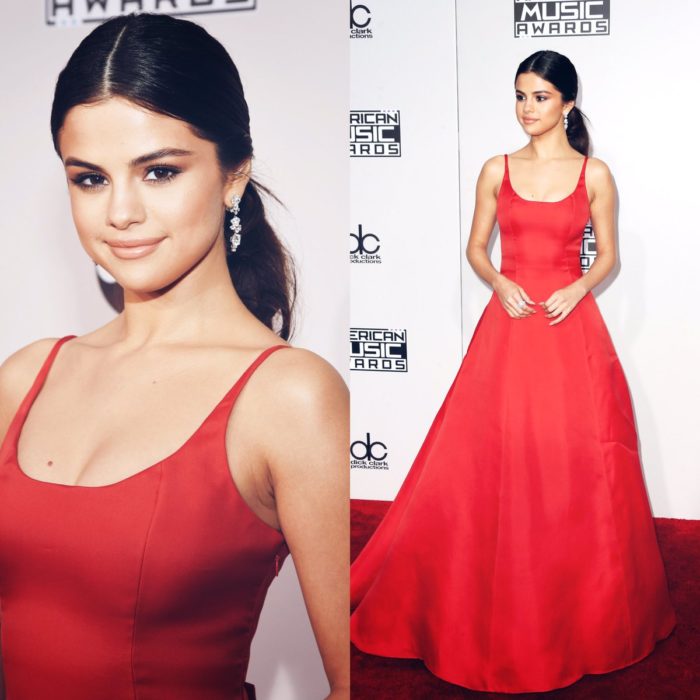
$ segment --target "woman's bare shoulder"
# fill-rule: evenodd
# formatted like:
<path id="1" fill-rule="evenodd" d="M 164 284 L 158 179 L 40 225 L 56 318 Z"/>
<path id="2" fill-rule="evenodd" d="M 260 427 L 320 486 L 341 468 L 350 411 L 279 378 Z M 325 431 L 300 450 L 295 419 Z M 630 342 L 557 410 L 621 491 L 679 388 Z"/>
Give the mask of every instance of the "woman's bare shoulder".
<path id="1" fill-rule="evenodd" d="M 589 157 L 586 172 L 586 183 L 593 192 L 614 189 L 613 177 L 609 167 L 605 161 L 596 157 Z"/>
<path id="2" fill-rule="evenodd" d="M 339 429 L 348 423 L 349 390 L 342 376 L 330 362 L 311 350 L 299 347 L 289 346 L 270 355 L 250 379 L 256 384 L 255 390 L 248 394 L 250 426 L 258 442 L 266 444 L 268 450 L 279 454 L 291 449 L 300 450 L 307 449 L 314 445 L 318 447 L 327 440 L 333 440 Z M 264 422 L 254 419 L 264 415 Z"/>
<path id="3" fill-rule="evenodd" d="M 498 154 L 487 159 L 483 164 L 479 176 L 479 187 L 484 186 L 487 191 L 492 191 L 496 192 L 504 176 L 505 170 L 505 158 L 504 154 Z"/>
<path id="4" fill-rule="evenodd" d="M 273 397 L 276 402 L 282 397 L 292 411 L 301 409 L 323 401 L 330 394 L 345 394 L 347 387 L 341 375 L 331 363 L 313 351 L 304 348 L 289 345 L 284 350 L 274 353 L 266 362 L 267 367 L 260 380 L 275 391 L 264 392 L 263 395 Z"/>
<path id="5" fill-rule="evenodd" d="M 503 175 L 505 164 L 505 154 L 498 154 L 488 158 L 482 165 L 482 173 L 494 176 Z"/>
<path id="6" fill-rule="evenodd" d="M 611 172 L 609 167 L 606 162 L 597 157 L 591 156 L 588 158 L 587 171 L 596 177 L 607 178 L 611 176 Z"/>
<path id="7" fill-rule="evenodd" d="M 29 390 L 42 365 L 52 348 L 59 338 L 42 338 L 20 348 L 6 358 L 0 365 L 0 435 L 4 435 L 9 424 L 23 398 Z"/>

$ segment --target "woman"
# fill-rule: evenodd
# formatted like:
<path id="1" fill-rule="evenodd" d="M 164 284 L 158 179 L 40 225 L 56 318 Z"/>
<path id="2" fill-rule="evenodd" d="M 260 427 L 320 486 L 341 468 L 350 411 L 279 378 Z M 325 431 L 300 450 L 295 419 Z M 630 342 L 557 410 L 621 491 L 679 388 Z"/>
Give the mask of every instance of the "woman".
<path id="1" fill-rule="evenodd" d="M 520 64 L 515 79 L 516 117 L 529 137 L 528 145 L 511 155 L 489 158 L 479 177 L 467 258 L 477 273 L 494 291 L 479 320 L 459 370 L 393 505 L 351 568 L 351 639 L 363 651 L 383 656 L 420 658 L 437 677 L 475 690 L 501 692 L 541 692 L 569 685 L 587 673 L 603 673 L 637 662 L 674 629 L 675 621 L 640 466 L 632 408 L 625 376 L 591 290 L 607 276 L 614 264 L 614 186 L 605 162 L 588 156 L 589 140 L 582 114 L 576 106 L 577 74 L 569 59 L 553 51 L 539 51 Z M 582 275 L 579 256 L 583 230 L 590 217 L 596 234 L 597 257 L 587 273 Z M 487 245 L 496 219 L 500 226 L 502 259 L 500 272 L 488 261 Z"/>
<path id="2" fill-rule="evenodd" d="M 51 117 L 52 140 L 66 171 L 73 217 L 82 246 L 92 260 L 107 270 L 124 289 L 124 310 L 107 324 L 85 335 L 42 339 L 14 353 L 0 368 L 0 586 L 2 656 L 7 696 L 10 700 L 179 699 L 254 698 L 254 688 L 245 682 L 250 645 L 267 589 L 291 550 L 334 699 L 348 698 L 347 613 L 347 389 L 339 374 L 319 355 L 287 344 L 292 328 L 294 273 L 285 251 L 265 217 L 259 186 L 251 176 L 252 149 L 248 109 L 237 69 L 222 45 L 197 24 L 161 15 L 140 14 L 119 17 L 103 23 L 81 42 L 58 78 Z"/>

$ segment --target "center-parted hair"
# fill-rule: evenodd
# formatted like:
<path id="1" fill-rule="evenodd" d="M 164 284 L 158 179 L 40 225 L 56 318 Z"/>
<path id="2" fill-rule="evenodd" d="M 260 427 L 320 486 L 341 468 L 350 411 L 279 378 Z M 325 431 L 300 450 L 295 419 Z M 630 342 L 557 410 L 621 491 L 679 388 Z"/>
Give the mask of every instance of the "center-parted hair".
<path id="1" fill-rule="evenodd" d="M 59 75 L 56 85 L 51 114 L 51 129 L 54 147 L 59 156 L 58 136 L 68 111 L 75 106 L 94 103 L 114 97 L 121 97 L 149 110 L 184 121 L 198 137 L 214 143 L 222 174 L 233 172 L 253 155 L 249 112 L 238 70 L 224 46 L 198 24 L 166 15 L 147 13 L 132 14 L 106 20 L 82 40 Z M 296 275 L 291 257 L 266 219 L 261 191 L 277 199 L 267 188 L 251 177 L 240 203 L 241 243 L 234 254 L 227 251 L 227 261 L 233 285 L 244 304 L 258 319 L 287 339 L 292 335 L 292 314 L 296 292 Z M 226 209 L 221 244 L 225 246 L 232 214 Z"/>
<path id="2" fill-rule="evenodd" d="M 542 50 L 534 53 L 527 58 L 519 65 L 515 77 L 516 81 L 519 74 L 531 72 L 554 85 L 561 94 L 563 102 L 575 101 L 578 95 L 578 78 L 576 70 L 572 62 L 565 56 L 555 51 L 547 50 Z M 590 149 L 590 138 L 584 122 L 585 116 L 578 107 L 574 106 L 568 114 L 568 122 L 567 137 L 571 146 L 584 155 L 588 156 Z"/>

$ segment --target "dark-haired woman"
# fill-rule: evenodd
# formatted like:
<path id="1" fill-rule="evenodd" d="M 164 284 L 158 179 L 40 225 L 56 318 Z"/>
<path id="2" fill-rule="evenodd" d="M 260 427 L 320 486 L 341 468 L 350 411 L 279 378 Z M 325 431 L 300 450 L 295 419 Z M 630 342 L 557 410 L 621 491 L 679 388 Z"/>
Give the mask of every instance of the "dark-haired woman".
<path id="1" fill-rule="evenodd" d="M 197 24 L 165 16 L 142 14 L 115 18 L 99 26 L 81 42 L 57 80 L 51 119 L 54 146 L 65 168 L 74 222 L 87 256 L 110 272 L 124 290 L 124 310 L 106 325 L 84 335 L 39 340 L 11 355 L 0 369 L 0 586 L 2 661 L 8 700 L 225 700 L 254 698 L 254 688 L 245 681 L 251 641 L 268 587 L 290 550 L 331 687 L 330 698 L 349 698 L 347 643 L 347 390 L 339 374 L 322 357 L 289 344 L 295 278 L 288 256 L 266 219 L 258 185 L 251 176 L 253 154 L 247 105 L 236 67 L 222 45 Z"/>
<path id="2" fill-rule="evenodd" d="M 626 379 L 591 289 L 603 280 L 614 266 L 614 185 L 606 163 L 589 155 L 589 140 L 581 113 L 575 106 L 578 85 L 575 68 L 565 56 L 544 50 L 527 58 L 517 69 L 515 84 L 516 116 L 530 140 L 519 152 L 489 158 L 480 173 L 467 257 L 476 272 L 494 291 L 479 320 L 459 370 L 393 505 L 351 568 L 351 639 L 361 650 L 382 656 L 420 658 L 437 677 L 475 690 L 499 692 L 542 692 L 569 685 L 586 674 L 609 672 L 643 659 L 674 628 L 675 620 L 640 467 L 632 408 Z M 590 218 L 596 234 L 597 258 L 583 276 L 579 257 L 583 229 Z M 487 244 L 496 220 L 501 232 L 502 269 L 496 270 L 488 259 Z"/>

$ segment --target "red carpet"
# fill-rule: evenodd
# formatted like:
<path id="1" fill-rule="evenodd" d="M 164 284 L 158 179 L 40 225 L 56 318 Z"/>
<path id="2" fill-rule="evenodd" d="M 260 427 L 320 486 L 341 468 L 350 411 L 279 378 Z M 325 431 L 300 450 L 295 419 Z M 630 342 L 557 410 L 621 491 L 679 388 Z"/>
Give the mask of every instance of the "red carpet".
<path id="1" fill-rule="evenodd" d="M 365 654 L 352 647 L 352 700 L 404 700 L 516 698 L 551 698 L 555 700 L 700 700 L 700 521 L 663 518 L 655 518 L 657 534 L 666 569 L 672 601 L 678 617 L 678 625 L 668 638 L 658 643 L 652 654 L 632 666 L 604 675 L 588 675 L 568 687 L 546 693 L 510 694 L 486 693 L 466 690 L 444 682 L 431 675 L 419 660 L 388 659 Z M 352 504 L 352 559 L 358 554 L 388 508 L 389 502 L 354 500 Z"/>

